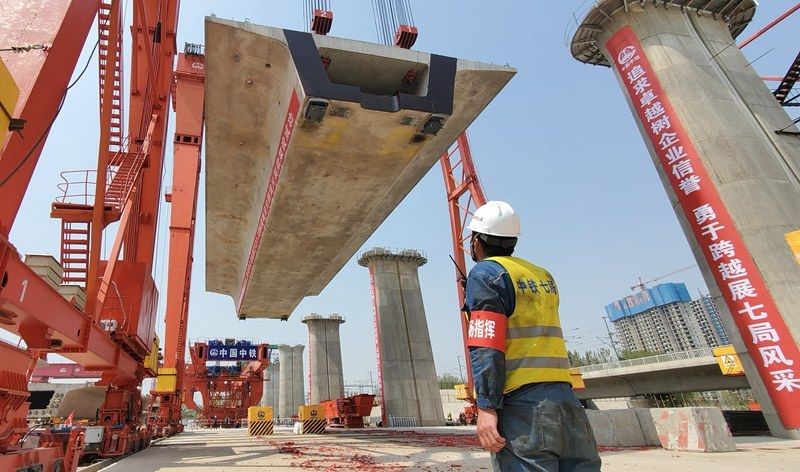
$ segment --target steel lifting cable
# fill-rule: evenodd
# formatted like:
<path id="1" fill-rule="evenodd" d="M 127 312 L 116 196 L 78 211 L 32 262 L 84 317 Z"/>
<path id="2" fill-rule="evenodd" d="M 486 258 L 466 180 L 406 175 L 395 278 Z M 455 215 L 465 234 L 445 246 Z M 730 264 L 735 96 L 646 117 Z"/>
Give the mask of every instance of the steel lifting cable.
<path id="1" fill-rule="evenodd" d="M 376 4 L 376 0 L 371 0 L 371 2 L 373 13 L 373 20 L 375 28 L 376 36 L 377 36 L 379 41 L 380 41 L 380 28 L 377 16 Z"/>
<path id="2" fill-rule="evenodd" d="M 399 24 L 407 25 L 408 21 L 406 17 L 405 4 L 405 0 L 394 0 L 394 10 L 396 11 L 397 17 L 396 19 L 399 20 Z"/>
<path id="3" fill-rule="evenodd" d="M 383 0 L 378 4 L 380 4 L 382 13 L 383 29 L 384 35 L 384 44 L 391 45 L 392 41 L 391 21 L 390 18 L 390 4 L 388 0 Z"/>
<path id="4" fill-rule="evenodd" d="M 372 0 L 373 14 L 376 30 L 377 38 L 378 42 L 384 44 L 383 33 L 383 24 L 381 20 L 380 8 L 380 4 L 381 0 Z"/>
<path id="5" fill-rule="evenodd" d="M 391 45 L 393 42 L 394 34 L 399 25 L 404 25 L 415 26 L 410 0 L 372 0 L 372 5 L 375 28 L 378 41 L 386 45 Z"/>
<path id="6" fill-rule="evenodd" d="M 79 82 L 87 70 L 99 45 L 99 38 L 91 52 L 84 67 L 75 80 L 66 87 L 61 97 L 60 102 L 51 120 L 43 132 L 26 154 L 24 158 L 5 176 L 0 181 L 0 188 L 10 181 L 14 176 L 25 164 L 41 144 L 50 131 L 61 111 L 65 102 L 69 90 Z"/>

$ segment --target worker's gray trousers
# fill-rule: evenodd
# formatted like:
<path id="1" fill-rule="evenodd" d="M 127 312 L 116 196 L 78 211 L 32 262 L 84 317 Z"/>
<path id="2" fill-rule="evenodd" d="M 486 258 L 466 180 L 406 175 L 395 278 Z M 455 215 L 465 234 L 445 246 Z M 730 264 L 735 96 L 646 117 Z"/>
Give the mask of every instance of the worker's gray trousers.
<path id="1" fill-rule="evenodd" d="M 567 383 L 541 383 L 522 387 L 504 397 L 503 408 L 498 410 L 498 428 L 500 435 L 506 439 L 506 446 L 492 457 L 494 470 L 500 472 L 595 472 L 600 471 L 601 463 L 595 440 L 584 409 Z"/>

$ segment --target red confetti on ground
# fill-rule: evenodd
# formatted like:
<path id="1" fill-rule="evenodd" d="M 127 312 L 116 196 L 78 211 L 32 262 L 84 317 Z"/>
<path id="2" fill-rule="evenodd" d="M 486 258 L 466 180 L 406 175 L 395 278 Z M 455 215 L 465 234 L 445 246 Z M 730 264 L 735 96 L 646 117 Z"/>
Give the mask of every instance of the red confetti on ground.
<path id="1" fill-rule="evenodd" d="M 274 443 L 280 452 L 292 452 L 294 458 L 304 457 L 309 459 L 301 461 L 294 461 L 289 464 L 291 468 L 312 469 L 321 470 L 325 472 L 335 472 L 341 470 L 355 470 L 371 472 L 402 472 L 407 467 L 396 464 L 386 463 L 378 463 L 373 457 L 366 454 L 352 453 L 352 449 L 336 446 L 325 446 L 310 444 L 301 448 L 295 447 L 293 442 Z"/>
<path id="2" fill-rule="evenodd" d="M 303 455 L 303 448 L 297 447 L 294 442 L 290 441 L 282 443 L 274 441 L 266 441 L 267 444 L 272 445 L 276 447 L 280 453 L 288 453 L 293 455 L 293 457 L 299 457 Z"/>
<path id="3" fill-rule="evenodd" d="M 472 434 L 444 434 L 428 433 L 409 431 L 398 431 L 389 430 L 384 431 L 395 440 L 410 444 L 431 447 L 453 448 L 465 450 L 480 449 L 480 443 L 476 435 Z"/>

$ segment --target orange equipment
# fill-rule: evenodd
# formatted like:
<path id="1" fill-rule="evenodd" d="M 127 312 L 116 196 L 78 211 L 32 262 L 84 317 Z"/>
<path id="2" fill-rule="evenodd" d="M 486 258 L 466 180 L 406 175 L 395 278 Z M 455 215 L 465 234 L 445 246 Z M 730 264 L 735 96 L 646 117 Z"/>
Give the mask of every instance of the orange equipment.
<path id="1" fill-rule="evenodd" d="M 130 95 L 124 115 L 122 55 L 124 4 L 122 0 L 5 1 L 0 31 L 25 32 L 26 45 L 41 45 L 1 57 L 20 87 L 19 100 L 10 116 L 26 121 L 24 131 L 6 137 L 0 158 L 0 282 L 0 319 L 3 329 L 23 339 L 25 350 L 3 342 L 0 346 L 4 366 L 0 375 L 0 470 L 75 471 L 84 436 L 81 427 L 44 431 L 36 448 L 20 448 L 18 440 L 26 434 L 27 392 L 26 383 L 36 359 L 54 352 L 102 375 L 98 385 L 107 386 L 106 398 L 98 416 L 98 425 L 105 427 L 100 456 L 120 456 L 147 445 L 151 436 L 141 422 L 141 380 L 156 374 L 155 314 L 158 294 L 152 277 L 171 91 L 173 87 L 178 0 L 139 0 L 132 2 Z M 65 270 L 61 284 L 77 285 L 86 291 L 86 306 L 72 303 L 24 264 L 8 238 L 50 130 L 72 85 L 68 84 L 95 18 L 98 32 L 100 124 L 99 146 L 89 152 L 98 152 L 96 169 L 63 173 L 62 195 L 52 206 L 51 216 L 61 220 L 61 264 Z M 113 243 L 103 251 L 102 243 L 106 232 Z M 117 229 L 107 231 L 114 222 Z"/>
<path id="2" fill-rule="evenodd" d="M 198 411 L 197 423 L 202 427 L 221 428 L 240 428 L 247 417 L 248 407 L 257 406 L 261 399 L 263 391 L 263 372 L 269 365 L 269 346 L 265 344 L 251 345 L 241 341 L 224 342 L 214 340 L 207 342 L 197 342 L 190 347 L 191 363 L 186 366 L 183 384 L 183 401 L 187 407 Z M 249 359 L 245 361 L 239 361 L 230 366 L 208 366 L 207 363 L 216 359 L 231 359 L 237 356 L 230 356 L 230 351 L 240 352 L 244 348 L 250 354 L 237 357 Z M 193 397 L 195 392 L 200 392 L 202 399 L 202 408 L 197 405 Z"/>
<path id="3" fill-rule="evenodd" d="M 173 98 L 173 106 L 176 112 L 173 181 L 171 191 L 165 194 L 166 201 L 171 203 L 169 250 L 165 320 L 166 325 L 163 358 L 163 365 L 159 366 L 155 387 L 151 394 L 148 421 L 148 428 L 154 437 L 163 437 L 182 432 L 181 413 L 190 289 L 199 181 L 201 165 L 200 157 L 203 137 L 204 111 L 204 58 L 202 46 L 187 43 L 184 54 L 179 56 L 175 74 L 176 82 Z"/>
<path id="4" fill-rule="evenodd" d="M 360 394 L 354 396 L 340 399 L 323 401 L 321 405 L 325 410 L 325 414 L 328 425 L 334 427 L 357 428 L 364 428 L 363 418 L 370 416 L 374 401 L 375 396 L 370 394 Z"/>

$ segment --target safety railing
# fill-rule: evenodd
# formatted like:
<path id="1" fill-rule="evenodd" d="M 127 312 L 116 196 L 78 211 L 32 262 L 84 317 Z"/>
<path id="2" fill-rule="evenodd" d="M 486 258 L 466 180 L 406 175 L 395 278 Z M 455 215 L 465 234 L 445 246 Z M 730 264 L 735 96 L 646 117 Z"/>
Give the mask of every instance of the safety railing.
<path id="1" fill-rule="evenodd" d="M 121 207 L 125 202 L 138 177 L 145 159 L 143 148 L 143 144 L 129 144 L 127 137 L 123 143 L 123 148 L 127 151 L 119 151 L 109 159 L 109 167 L 106 173 L 106 204 Z M 55 198 L 58 203 L 90 205 L 94 204 L 97 179 L 97 170 L 91 169 L 65 171 L 60 174 L 62 181 L 57 186 L 61 194 Z"/>
<path id="2" fill-rule="evenodd" d="M 388 416 L 389 427 L 418 427 L 418 421 L 417 417 L 405 416 Z"/>
<path id="3" fill-rule="evenodd" d="M 404 249 L 384 247 L 375 247 L 359 252 L 356 257 L 356 261 L 366 256 L 398 256 L 419 257 L 426 260 L 428 259 L 426 251 L 414 249 Z"/>
<path id="4" fill-rule="evenodd" d="M 579 27 L 582 21 L 591 9 L 598 6 L 597 0 L 585 0 L 579 4 L 573 12 L 565 28 L 563 39 L 565 46 L 569 47 L 571 43 L 572 38 Z"/>
<path id="5" fill-rule="evenodd" d="M 666 362 L 681 360 L 694 359 L 704 357 L 714 357 L 712 348 L 702 348 L 698 349 L 671 353 L 613 362 L 579 367 L 581 374 L 592 372 L 601 371 L 607 371 L 615 369 L 637 366 L 655 364 Z"/>
<path id="6" fill-rule="evenodd" d="M 73 171 L 65 171 L 60 174 L 62 182 L 56 185 L 62 194 L 56 197 L 56 201 L 60 203 L 91 205 L 94 201 L 97 170 L 75 170 Z"/>
<path id="7" fill-rule="evenodd" d="M 310 313 L 302 318 L 303 321 L 308 320 L 323 320 L 340 321 L 345 322 L 347 317 L 337 314 L 329 314 L 325 315 L 316 313 Z"/>
<path id="8" fill-rule="evenodd" d="M 724 21 L 729 22 L 744 15 L 752 13 L 742 9 L 737 9 L 735 2 L 731 2 L 707 0 L 653 0 L 650 4 L 663 8 L 678 8 L 684 11 L 693 11 L 699 14 L 716 15 L 721 15 Z M 646 0 L 584 0 L 573 12 L 564 32 L 564 43 L 568 48 L 572 38 L 589 12 L 594 8 L 599 8 L 602 4 L 601 23 L 610 18 L 613 12 L 623 8 L 627 8 L 636 3 L 644 5 Z"/>
<path id="9" fill-rule="evenodd" d="M 233 340 L 238 343 L 245 341 L 249 342 L 253 346 L 257 346 L 265 341 L 254 338 L 242 338 L 238 337 L 234 338 L 218 337 L 197 337 L 195 338 L 189 338 L 189 344 L 201 343 L 210 344 L 210 341 L 221 341 L 224 343 L 228 340 Z"/>

